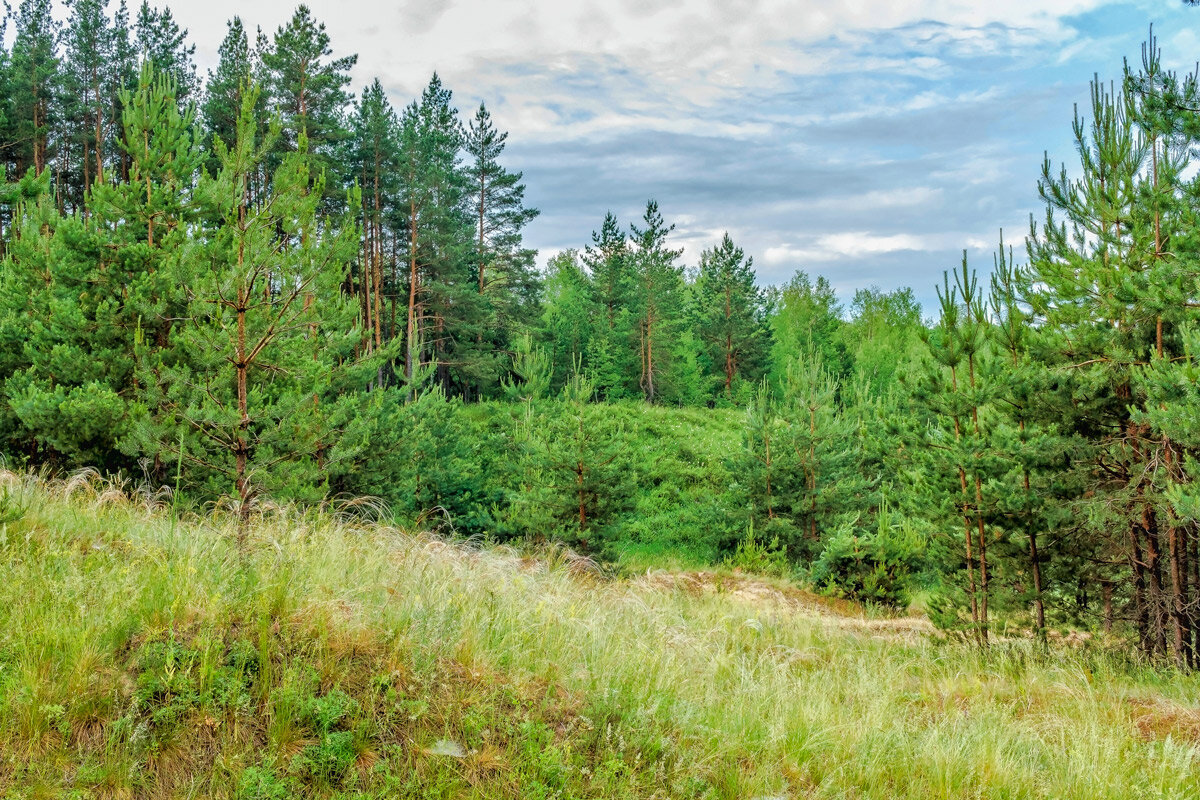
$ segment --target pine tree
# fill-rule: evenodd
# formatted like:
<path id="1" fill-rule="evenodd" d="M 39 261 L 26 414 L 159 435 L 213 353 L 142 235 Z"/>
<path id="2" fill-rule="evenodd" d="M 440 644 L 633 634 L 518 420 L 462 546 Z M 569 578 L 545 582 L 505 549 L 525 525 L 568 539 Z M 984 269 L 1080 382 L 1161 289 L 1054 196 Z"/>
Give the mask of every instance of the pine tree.
<path id="1" fill-rule="evenodd" d="M 757 286 L 752 259 L 746 258 L 743 249 L 736 247 L 727 232 L 718 246 L 702 252 L 695 290 L 694 317 L 697 334 L 723 381 L 723 393 L 727 399 L 732 399 L 734 379 L 757 381 L 763 375 L 770 346 L 764 295 Z"/>
<path id="2" fill-rule="evenodd" d="M 1166 535 L 1166 572 L 1162 618 L 1168 628 L 1170 655 L 1179 668 L 1200 666 L 1200 645 L 1195 608 L 1200 590 L 1200 570 L 1195 562 L 1200 553 L 1200 529 L 1179 498 L 1184 497 L 1195 477 L 1196 436 L 1188 414 L 1181 412 L 1196 395 L 1188 379 L 1193 373 L 1195 308 L 1200 284 L 1196 235 L 1196 178 L 1187 175 L 1188 157 L 1200 139 L 1200 129 L 1191 110 L 1200 96 L 1200 73 L 1183 76 L 1164 70 L 1154 35 L 1143 46 L 1141 70 L 1136 74 L 1126 65 L 1125 85 L 1134 98 L 1133 118 L 1149 145 L 1150 157 L 1139 182 L 1135 209 L 1143 219 L 1133 218 L 1133 228 L 1143 227 L 1152 253 L 1143 270 L 1134 276 L 1137 302 L 1153 320 L 1153 342 L 1148 364 L 1139 364 L 1134 374 L 1133 392 L 1146 400 L 1131 416 L 1155 439 L 1153 449 L 1157 466 L 1151 473 L 1153 492 L 1159 499 L 1157 511 Z"/>
<path id="3" fill-rule="evenodd" d="M 82 207 L 84 194 L 101 176 L 107 164 L 108 135 L 110 100 L 106 93 L 113 87 L 109 72 L 114 61 L 113 35 L 106 12 L 107 0 L 74 0 L 69 5 L 72 12 L 63 36 L 66 44 L 63 79 L 63 107 L 67 130 L 63 146 L 68 149 L 77 168 L 67 180 L 72 207 Z"/>
<path id="4" fill-rule="evenodd" d="M 140 72 L 137 47 L 133 39 L 129 12 L 126 0 L 120 0 L 113 15 L 109 38 L 111 59 L 106 69 L 107 83 L 105 91 L 108 103 L 107 117 L 111 122 L 109 135 L 112 141 L 109 168 L 117 180 L 127 180 L 130 167 L 128 155 L 120 144 L 123 133 L 122 124 L 124 109 L 121 103 L 122 93 L 137 86 Z"/>
<path id="5" fill-rule="evenodd" d="M 608 211 L 599 230 L 591 234 L 592 244 L 585 248 L 582 260 L 590 275 L 590 292 L 596 318 L 586 360 L 601 398 L 615 400 L 634 395 L 639 390 L 633 377 L 638 371 L 636 356 L 633 305 L 634 279 L 632 253 L 628 240 L 615 215 Z"/>
<path id="6" fill-rule="evenodd" d="M 218 50 L 218 63 L 216 69 L 209 71 L 201 107 L 201 113 L 206 132 L 206 148 L 211 154 L 215 150 L 214 141 L 218 138 L 228 145 L 234 141 L 245 89 L 255 72 L 256 65 L 246 32 L 240 17 L 235 16 L 228 24 L 228 31 Z M 255 119 L 266 119 L 265 106 L 255 110 Z M 213 154 L 209 160 L 209 166 L 212 171 L 219 169 L 219 163 Z M 260 93 L 260 105 L 266 106 L 262 102 Z"/>
<path id="7" fill-rule="evenodd" d="M 568 543 L 586 550 L 600 551 L 608 534 L 608 528 L 629 504 L 631 491 L 630 478 L 632 466 L 620 423 L 608 410 L 593 403 L 594 389 L 584 376 L 574 373 L 562 390 L 562 403 L 531 419 L 526 456 L 533 465 L 533 484 L 516 500 L 519 507 L 532 506 L 529 519 L 546 518 L 552 529 Z"/>
<path id="8" fill-rule="evenodd" d="M 865 438 L 862 429 L 851 415 L 846 414 L 839 401 L 841 387 L 818 360 L 793 362 L 789 367 L 782 393 L 781 410 L 787 424 L 779 440 L 787 449 L 788 474 L 780 492 L 800 539 L 786 542 L 793 558 L 811 558 L 821 550 L 825 541 L 836 532 L 871 524 L 863 509 L 874 509 L 871 495 L 880 476 L 867 474 L 863 467 Z"/>
<path id="9" fill-rule="evenodd" d="M 683 282 L 682 268 L 676 263 L 683 251 L 667 247 L 666 238 L 675 228 L 666 224 L 655 201 L 649 200 L 643 218 L 643 226 L 630 225 L 630 238 L 634 246 L 632 258 L 634 269 L 633 307 L 635 311 L 637 343 L 640 363 L 639 386 L 647 402 L 654 403 L 664 391 L 672 388 L 672 343 L 680 327 L 683 311 L 681 297 Z"/>
<path id="10" fill-rule="evenodd" d="M 12 69 L 10 54 L 5 41 L 7 37 L 9 17 L 7 13 L 0 21 L 0 185 L 13 176 L 13 167 L 11 161 L 11 145 L 16 139 L 14 127 Z M 0 258 L 3 257 L 13 212 L 14 200 L 10 191 L 0 195 Z"/>
<path id="11" fill-rule="evenodd" d="M 185 105 L 193 99 L 199 87 L 199 82 L 194 61 L 195 46 L 187 43 L 187 30 L 179 28 L 169 8 L 158 9 L 150 6 L 147 1 L 143 0 L 136 18 L 136 45 L 144 63 L 152 64 L 154 69 L 169 76 L 174 83 L 177 103 Z"/>
<path id="12" fill-rule="evenodd" d="M 354 133 L 352 161 L 355 176 L 362 189 L 363 202 L 361 212 L 363 239 L 355 290 L 360 302 L 363 326 L 368 335 L 364 345 L 367 350 L 382 347 L 385 338 L 391 339 L 398 335 L 396 305 L 398 293 L 397 248 L 389 245 L 389 226 L 384 226 L 397 202 L 396 178 L 400 167 L 397 117 L 386 97 L 380 82 L 376 81 L 365 89 L 355 110 L 352 126 Z M 384 320 L 387 311 L 383 298 L 385 290 L 390 290 L 391 313 L 386 326 Z"/>
<path id="13" fill-rule="evenodd" d="M 191 189 L 200 158 L 189 117 L 179 113 L 170 81 L 153 78 L 147 67 L 137 91 L 123 96 L 125 142 L 132 164 L 131 183 L 98 182 L 91 188 L 88 216 L 55 214 L 48 184 L 35 200 L 27 201 L 20 215 L 20 237 L 13 244 L 7 270 L 5 325 L 28 325 L 31 310 L 34 322 L 28 341 L 9 354 L 5 387 L 6 399 L 18 422 L 14 434 L 34 458 L 76 466 L 99 466 L 114 470 L 131 465 L 139 452 L 128 440 L 143 384 L 138 380 L 139 363 L 143 358 L 161 359 L 170 342 L 170 330 L 179 309 L 180 286 L 170 272 L 194 217 Z"/>
<path id="14" fill-rule="evenodd" d="M 1186 320 L 1187 308 L 1168 248 L 1176 230 L 1185 231 L 1186 219 L 1174 214 L 1183 151 L 1161 127 L 1132 75 L 1119 88 L 1109 92 L 1097 80 L 1092 84 L 1091 121 L 1076 118 L 1074 131 L 1080 162 L 1080 176 L 1052 172 L 1047 158 L 1039 188 L 1048 208 L 1044 224 L 1033 227 L 1029 240 L 1031 288 L 1028 297 L 1037 330 L 1037 353 L 1043 368 L 1057 372 L 1070 391 L 1055 413 L 1091 444 L 1087 464 L 1094 489 L 1075 501 L 1076 516 L 1084 521 L 1073 547 L 1102 543 L 1106 559 L 1129 565 L 1121 589 L 1130 599 L 1140 646 L 1145 652 L 1185 661 L 1187 632 L 1177 607 L 1185 590 L 1182 581 L 1167 588 L 1173 572 L 1184 565 L 1181 532 L 1164 497 L 1174 483 L 1173 470 L 1158 466 L 1178 463 L 1178 449 L 1146 417 L 1149 400 L 1142 374 L 1153 360 L 1180 358 L 1180 331 Z M 1150 43 L 1142 71 L 1152 95 L 1161 81 L 1156 45 Z"/>
<path id="15" fill-rule="evenodd" d="M 587 357 L 593 332 L 593 324 L 590 304 L 591 286 L 588 274 L 580 265 L 577 251 L 567 249 L 550 259 L 542 286 L 543 291 L 540 335 L 549 350 L 554 373 L 557 379 L 556 389 L 560 388 L 570 374 L 581 371 L 587 375 L 600 396 L 604 396 L 606 389 L 621 379 L 618 375 L 596 376 L 594 366 Z"/>
<path id="16" fill-rule="evenodd" d="M 302 134 L 297 152 L 289 155 L 275 173 L 271 196 L 258 208 L 247 206 L 247 185 L 273 147 L 277 124 L 263 141 L 255 140 L 257 88 L 245 91 L 236 140 L 230 148 L 218 145 L 221 173 L 203 177 L 197 192 L 212 224 L 201 243 L 189 250 L 175 277 L 188 288 L 186 320 L 173 337 L 183 355 L 174 364 L 160 363 L 145 372 L 152 409 L 138 431 L 143 449 L 167 461 L 179 460 L 206 479 L 212 493 L 231 493 L 237 502 L 240 548 L 245 546 L 246 524 L 259 493 L 312 499 L 325 492 L 329 473 L 362 450 L 364 416 L 355 409 L 375 364 L 354 358 L 354 348 L 362 335 L 355 329 L 356 305 L 339 291 L 356 248 L 357 232 L 345 219 L 320 220 L 321 177 L 312 174 Z"/>
<path id="17" fill-rule="evenodd" d="M 340 199 L 335 188 L 346 172 L 338 157 L 338 147 L 348 139 L 345 111 L 352 96 L 345 90 L 350 82 L 349 70 L 358 62 L 355 54 L 334 59 L 325 25 L 314 18 L 308 6 L 300 4 L 286 25 L 279 26 L 269 44 L 260 48 L 265 95 L 270 105 L 281 117 L 280 153 L 297 151 L 302 133 L 306 138 L 316 172 L 326 171 L 329 177 L 327 202 L 336 203 Z M 280 158 L 277 154 L 269 163 L 276 164 Z"/>
<path id="18" fill-rule="evenodd" d="M 57 120 L 59 89 L 59 60 L 57 46 L 60 28 L 52 16 L 52 0 L 22 0 L 15 17 L 15 35 L 11 55 L 11 79 L 13 127 L 16 137 L 11 157 L 18 175 L 31 168 L 39 173 L 49 165 L 52 157 L 50 133 Z"/>
<path id="19" fill-rule="evenodd" d="M 746 498 L 750 527 L 776 534 L 774 523 L 780 501 L 778 497 L 781 470 L 779 438 L 782 424 L 777 409 L 778 403 L 773 392 L 765 380 L 758 387 L 747 410 L 743 439 L 744 445 L 742 456 L 735 471 L 740 477 Z M 773 544 L 778 547 L 778 539 Z"/>
<path id="20" fill-rule="evenodd" d="M 478 385 L 487 372 L 487 359 L 482 357 L 478 343 L 486 318 L 472 273 L 472 219 L 465 205 L 466 178 L 460 160 L 462 134 L 451 92 L 435 73 L 419 99 L 406 108 L 401 119 L 400 221 L 405 236 L 399 248 L 407 263 L 408 316 L 406 328 L 406 376 L 411 376 L 419 364 L 436 363 L 437 379 L 447 389 Z"/>
<path id="21" fill-rule="evenodd" d="M 979 360 L 986 346 L 987 324 L 975 275 L 968 267 L 964 250 L 963 264 L 952 285 L 946 273 L 938 293 L 941 314 L 935 326 L 924 335 L 930 359 L 914 393 L 916 398 L 939 422 L 922 433 L 928 461 L 928 476 L 938 495 L 935 510 L 948 523 L 956 512 L 963 531 L 963 557 L 972 630 L 980 645 L 988 642 L 989 573 L 987 559 L 986 513 L 982 489 L 987 477 L 984 461 L 986 446 L 980 415 L 986 396 L 981 390 Z"/>
<path id="22" fill-rule="evenodd" d="M 3 379 L 3 418 L 8 452 L 20 453 L 34 463 L 58 464 L 70 467 L 101 464 L 115 467 L 116 439 L 125 433 L 125 410 L 109 376 L 126 377 L 131 372 L 131 341 L 125 349 L 113 343 L 114 328 L 109 325 L 114 310 L 111 295 L 88 285 L 92 270 L 80 260 L 69 242 L 82 236 L 80 219 L 61 215 L 51 189 L 49 170 L 35 178 L 31 169 L 24 180 L 33 191 L 16 206 L 9 245 L 0 279 L 0 375 Z M 90 312 L 82 306 L 87 301 L 93 306 Z"/>
<path id="23" fill-rule="evenodd" d="M 508 134 L 496 129 L 485 105 L 481 104 L 464 132 L 463 145 L 467 160 L 465 170 L 469 177 L 468 199 L 475 227 L 474 262 L 479 293 L 486 302 L 481 312 L 490 320 L 487 331 L 478 335 L 483 357 L 508 349 L 520 329 L 529 326 L 536 310 L 536 284 L 533 266 L 535 251 L 522 246 L 522 229 L 538 215 L 538 210 L 525 206 L 522 173 L 507 171 L 499 162 Z"/>

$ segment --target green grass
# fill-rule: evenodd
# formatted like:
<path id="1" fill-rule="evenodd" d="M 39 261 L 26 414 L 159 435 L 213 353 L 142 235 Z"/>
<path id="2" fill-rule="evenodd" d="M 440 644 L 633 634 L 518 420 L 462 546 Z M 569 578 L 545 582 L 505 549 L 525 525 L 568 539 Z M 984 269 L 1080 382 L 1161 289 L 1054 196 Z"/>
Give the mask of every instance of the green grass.
<path id="1" fill-rule="evenodd" d="M 1003 643 L 987 654 L 927 637 L 922 620 L 869 618 L 799 592 L 740 576 L 654 573 L 630 580 L 604 579 L 588 563 L 561 551 L 536 558 L 509 550 L 478 550 L 391 528 L 347 521 L 335 514 L 279 509 L 257 520 L 244 558 L 233 551 L 230 525 L 219 516 L 175 521 L 151 499 L 130 497 L 85 478 L 58 485 L 3 472 L 10 489 L 0 544 L 0 797 L 687 798 L 1195 798 L 1200 792 L 1200 679 L 1142 667 L 1096 649 L 1039 654 L 1026 642 Z"/>

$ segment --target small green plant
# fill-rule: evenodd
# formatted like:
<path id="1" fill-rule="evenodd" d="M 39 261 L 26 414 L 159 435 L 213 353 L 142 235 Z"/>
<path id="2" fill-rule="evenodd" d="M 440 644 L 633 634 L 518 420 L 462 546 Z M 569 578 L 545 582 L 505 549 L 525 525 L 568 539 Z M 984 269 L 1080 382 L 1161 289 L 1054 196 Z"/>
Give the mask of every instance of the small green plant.
<path id="1" fill-rule="evenodd" d="M 729 567 L 757 574 L 781 577 L 787 575 L 790 570 L 786 549 L 780 542 L 778 536 L 773 536 L 768 542 L 756 536 L 752 524 L 747 530 L 745 537 L 740 541 L 735 551 L 725 562 Z"/>
<path id="2" fill-rule="evenodd" d="M 325 785 L 335 786 L 340 784 L 357 759 L 358 753 L 355 743 L 354 733 L 350 731 L 338 731 L 323 734 L 319 742 L 304 748 L 293 760 L 291 766 L 292 772 L 303 780 Z"/>
<path id="3" fill-rule="evenodd" d="M 270 762 L 265 762 L 261 765 L 248 767 L 244 770 L 239 778 L 235 796 L 235 800 L 285 800 L 295 795 L 286 779 L 276 774 Z"/>
<path id="4" fill-rule="evenodd" d="M 324 696 L 311 698 L 307 705 L 306 714 L 310 723 L 317 730 L 323 733 L 327 733 L 358 711 L 358 702 L 341 690 L 335 688 Z"/>
<path id="5" fill-rule="evenodd" d="M 874 530 L 863 531 L 850 524 L 844 525 L 825 543 L 823 551 L 813 567 L 813 582 L 834 594 L 889 607 L 902 607 L 907 604 L 913 580 L 924 564 L 925 540 L 911 523 L 894 515 L 885 497 L 881 502 Z"/>

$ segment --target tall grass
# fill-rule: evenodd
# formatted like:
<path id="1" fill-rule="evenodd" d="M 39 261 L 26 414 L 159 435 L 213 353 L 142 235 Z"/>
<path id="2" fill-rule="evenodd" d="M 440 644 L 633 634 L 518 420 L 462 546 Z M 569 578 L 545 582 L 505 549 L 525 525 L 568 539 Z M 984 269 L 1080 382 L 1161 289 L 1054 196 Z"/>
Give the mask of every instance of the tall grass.
<path id="1" fill-rule="evenodd" d="M 62 484 L 4 472 L 9 520 L 0 527 L 0 796 L 452 797 L 1195 798 L 1200 794 L 1200 681 L 1090 650 L 1062 649 L 1047 655 L 1022 642 L 1000 644 L 988 653 L 931 640 L 914 624 L 841 615 L 796 593 L 652 574 L 633 580 L 608 580 L 571 554 L 481 550 L 325 512 L 278 508 L 255 522 L 248 555 L 234 551 L 233 520 L 218 515 L 176 520 L 158 498 L 129 495 L 88 475 Z"/>

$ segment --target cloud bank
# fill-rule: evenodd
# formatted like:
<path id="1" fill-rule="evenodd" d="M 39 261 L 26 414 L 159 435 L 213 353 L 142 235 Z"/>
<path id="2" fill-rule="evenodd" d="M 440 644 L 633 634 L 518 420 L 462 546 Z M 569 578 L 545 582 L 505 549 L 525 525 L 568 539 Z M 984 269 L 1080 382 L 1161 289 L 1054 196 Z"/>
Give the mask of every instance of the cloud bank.
<path id="1" fill-rule="evenodd" d="M 414 0 L 382 6 L 366 0 L 316 1 L 309 6 L 327 25 L 337 53 L 359 52 L 356 87 L 378 76 L 398 106 L 409 102 L 436 68 L 466 114 L 483 99 L 510 135 L 507 164 L 525 172 L 529 199 L 543 210 L 528 237 L 546 256 L 561 248 L 582 246 L 610 208 L 626 221 L 636 219 L 649 196 L 658 199 L 691 263 L 726 230 L 754 256 L 764 283 L 783 282 L 797 269 L 825 275 L 840 288 L 913 286 L 927 305 L 942 269 L 953 268 L 966 247 L 981 269 L 991 264 L 989 249 L 1004 227 L 1008 241 L 1020 241 L 1039 206 L 1034 187 L 1043 152 L 1069 160 L 1072 104 L 1085 101 L 1091 74 L 1118 77 L 1123 56 L 1136 56 L 1150 22 L 1157 22 L 1169 64 L 1186 64 L 1194 55 L 1200 12 L 1150 0 L 1014 0 L 986 5 L 975 0 L 742 0 L 617 0 L 613 2 Z M 228 17 L 239 12 L 247 25 L 271 32 L 292 13 L 291 3 L 214 1 L 174 9 L 197 43 L 201 67 L 212 65 Z"/>

